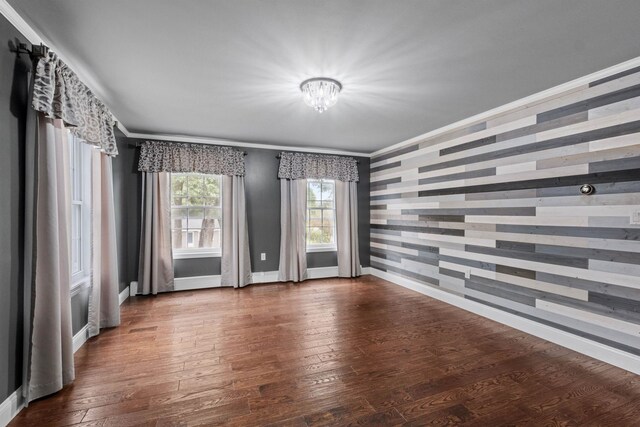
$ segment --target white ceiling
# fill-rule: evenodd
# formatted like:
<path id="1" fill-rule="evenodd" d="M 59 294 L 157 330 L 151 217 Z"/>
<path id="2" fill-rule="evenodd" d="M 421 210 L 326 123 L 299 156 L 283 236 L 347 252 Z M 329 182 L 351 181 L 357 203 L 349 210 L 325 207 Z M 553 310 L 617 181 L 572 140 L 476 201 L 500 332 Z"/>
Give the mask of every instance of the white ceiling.
<path id="1" fill-rule="evenodd" d="M 131 132 L 199 136 L 272 144 L 372 152 L 464 118 L 640 55 L 640 0 L 432 0 L 428 1 L 352 0 L 180 0 L 8 0 L 22 17 L 74 64 L 92 72 L 97 92 Z M 313 75 L 338 78 L 345 85 L 337 105 L 320 115 L 304 104 L 297 85 Z"/>

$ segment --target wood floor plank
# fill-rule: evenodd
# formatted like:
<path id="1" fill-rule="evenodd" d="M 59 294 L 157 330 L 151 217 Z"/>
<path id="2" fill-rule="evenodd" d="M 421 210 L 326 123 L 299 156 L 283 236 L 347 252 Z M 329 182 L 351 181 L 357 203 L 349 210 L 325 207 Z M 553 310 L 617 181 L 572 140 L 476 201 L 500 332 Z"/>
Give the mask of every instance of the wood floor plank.
<path id="1" fill-rule="evenodd" d="M 257 285 L 238 290 L 221 288 L 131 298 L 122 305 L 122 325 L 89 340 L 76 354 L 76 382 L 55 395 L 33 402 L 14 419 L 10 426 L 57 426 L 74 425 L 91 427 L 145 425 L 305 426 L 438 425 L 551 425 L 636 426 L 640 417 L 640 377 L 599 361 L 370 276 L 355 279 L 322 279 L 295 285 L 289 283 Z"/>

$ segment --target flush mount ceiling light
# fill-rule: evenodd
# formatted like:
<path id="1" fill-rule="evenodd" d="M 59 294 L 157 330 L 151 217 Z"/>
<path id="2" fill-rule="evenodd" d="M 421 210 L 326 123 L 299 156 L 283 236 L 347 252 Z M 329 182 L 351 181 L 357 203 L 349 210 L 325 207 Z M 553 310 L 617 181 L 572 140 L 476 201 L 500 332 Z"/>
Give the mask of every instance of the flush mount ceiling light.
<path id="1" fill-rule="evenodd" d="M 320 77 L 315 77 L 303 81 L 300 85 L 300 89 L 303 94 L 303 98 L 306 104 L 320 113 L 325 111 L 336 103 L 340 92 L 342 88 L 342 84 L 338 81 L 330 78 Z"/>

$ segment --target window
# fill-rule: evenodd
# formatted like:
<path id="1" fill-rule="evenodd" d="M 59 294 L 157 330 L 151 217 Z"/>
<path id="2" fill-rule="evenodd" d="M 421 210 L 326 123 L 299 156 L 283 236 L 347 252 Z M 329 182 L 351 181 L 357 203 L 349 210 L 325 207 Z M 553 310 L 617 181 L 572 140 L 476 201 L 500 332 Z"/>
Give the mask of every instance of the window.
<path id="1" fill-rule="evenodd" d="M 171 173 L 171 219 L 172 245 L 174 252 L 174 258 L 190 258 L 220 255 L 221 241 L 221 223 L 222 219 L 221 198 L 222 181 L 221 176 L 192 173 Z"/>
<path id="2" fill-rule="evenodd" d="M 69 156 L 71 188 L 71 258 L 72 288 L 76 288 L 88 282 L 90 277 L 90 257 L 91 249 L 90 245 L 91 225 L 91 147 L 69 132 Z"/>
<path id="3" fill-rule="evenodd" d="M 333 180 L 317 179 L 307 179 L 307 204 L 306 227 L 306 243 L 308 252 L 321 251 L 336 251 L 335 226 L 335 183 Z"/>

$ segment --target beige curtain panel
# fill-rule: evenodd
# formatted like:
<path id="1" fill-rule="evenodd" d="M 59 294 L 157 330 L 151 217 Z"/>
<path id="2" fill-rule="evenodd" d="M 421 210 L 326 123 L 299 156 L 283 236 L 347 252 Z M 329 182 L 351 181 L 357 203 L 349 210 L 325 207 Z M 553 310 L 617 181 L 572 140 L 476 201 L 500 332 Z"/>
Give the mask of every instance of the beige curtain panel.
<path id="1" fill-rule="evenodd" d="M 293 180 L 280 179 L 281 191 L 281 218 L 280 251 L 278 280 L 298 282 L 305 280 L 307 276 L 306 245 L 305 237 L 306 197 L 306 179 Z"/>
<path id="2" fill-rule="evenodd" d="M 109 156 L 97 150 L 92 150 L 92 226 L 91 245 L 92 253 L 91 290 L 89 298 L 88 324 L 90 337 L 99 334 L 101 328 L 116 326 L 120 324 L 119 281 L 117 258 L 117 251 L 113 189 L 112 160 Z"/>
<path id="3" fill-rule="evenodd" d="M 359 254 L 358 231 L 357 183 L 352 181 L 351 182 L 335 181 L 336 199 L 337 256 L 338 260 L 338 277 L 357 277 L 361 275 L 361 268 Z"/>
<path id="4" fill-rule="evenodd" d="M 251 266 L 247 217 L 246 210 L 244 176 L 223 176 L 223 193 L 222 203 L 223 207 L 222 218 L 222 249 L 221 272 L 221 286 L 243 287 L 251 283 Z"/>
<path id="5" fill-rule="evenodd" d="M 143 295 L 154 294 L 173 290 L 174 280 L 173 260 L 171 240 L 170 209 L 170 196 L 169 175 L 163 172 L 159 173 L 143 172 L 142 177 L 142 213 L 138 281 L 138 293 Z"/>
<path id="6" fill-rule="evenodd" d="M 26 316 L 25 323 L 26 340 L 25 357 L 25 380 L 23 391 L 26 403 L 60 390 L 74 379 L 73 341 L 71 318 L 71 298 L 70 294 L 71 266 L 70 234 L 71 224 L 71 193 L 68 138 L 62 120 L 47 118 L 41 112 L 37 118 L 37 136 L 28 139 L 27 153 L 31 156 L 27 161 L 28 184 L 32 184 L 33 188 L 28 190 L 28 211 L 26 216 L 34 228 L 27 227 L 27 255 L 25 275 Z"/>

